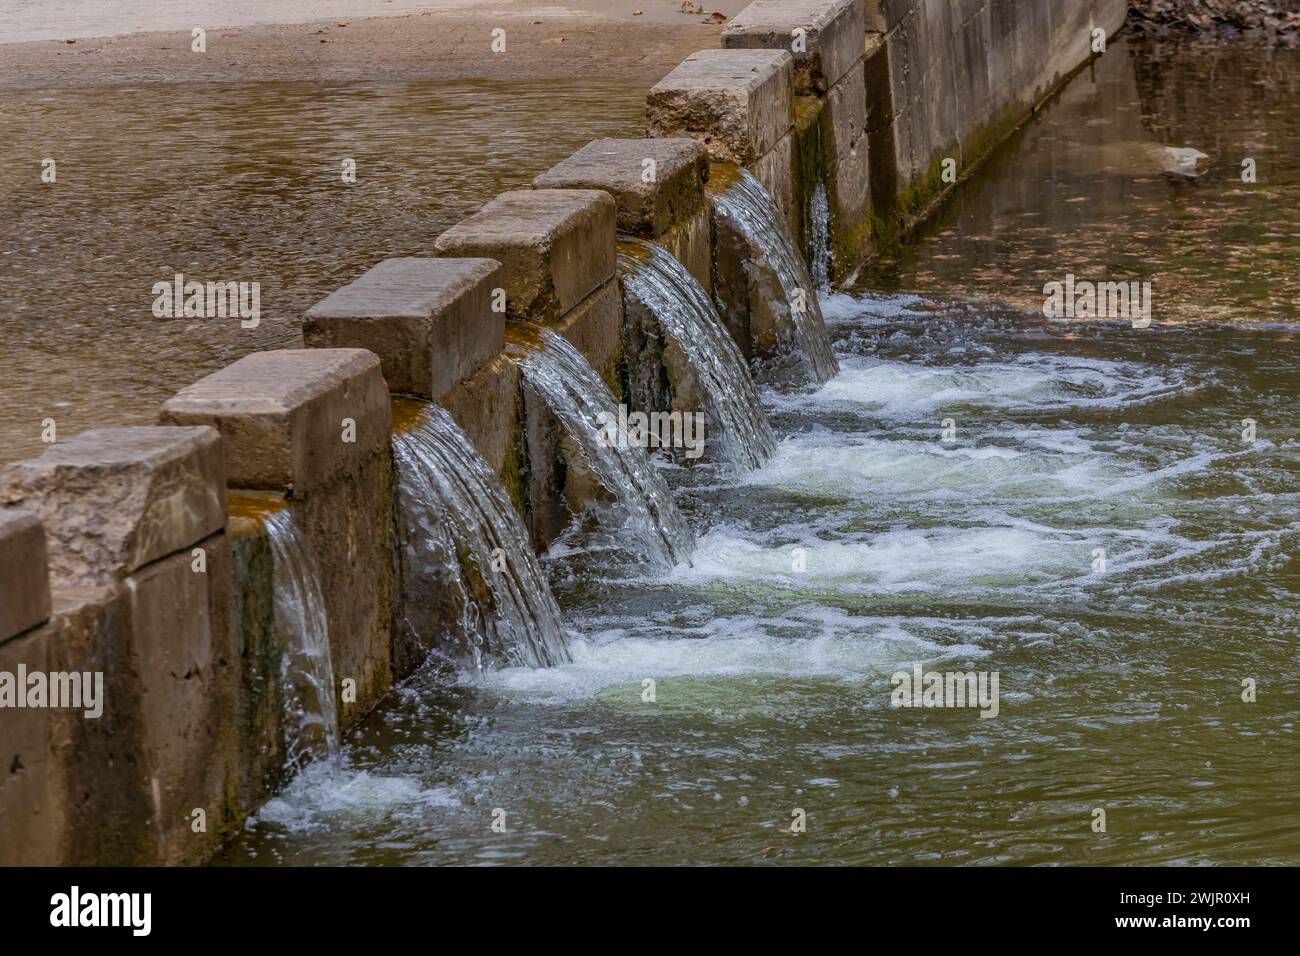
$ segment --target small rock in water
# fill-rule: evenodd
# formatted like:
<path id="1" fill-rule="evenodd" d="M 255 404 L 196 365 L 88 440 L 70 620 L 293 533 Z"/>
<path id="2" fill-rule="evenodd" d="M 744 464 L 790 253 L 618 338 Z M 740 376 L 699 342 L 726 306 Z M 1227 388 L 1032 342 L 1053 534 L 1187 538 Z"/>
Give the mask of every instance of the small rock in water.
<path id="1" fill-rule="evenodd" d="M 1105 170 L 1127 176 L 1139 176 L 1162 173 L 1183 178 L 1194 178 L 1199 176 L 1209 164 L 1209 155 L 1190 147 L 1173 147 L 1151 142 L 1122 142 L 1106 144 L 1100 147 L 1099 163 Z"/>
<path id="2" fill-rule="evenodd" d="M 1201 151 L 1188 147 L 1167 147 L 1162 147 L 1165 158 L 1164 172 L 1191 177 L 1196 177 L 1203 171 L 1204 165 L 1208 165 L 1209 156 Z"/>

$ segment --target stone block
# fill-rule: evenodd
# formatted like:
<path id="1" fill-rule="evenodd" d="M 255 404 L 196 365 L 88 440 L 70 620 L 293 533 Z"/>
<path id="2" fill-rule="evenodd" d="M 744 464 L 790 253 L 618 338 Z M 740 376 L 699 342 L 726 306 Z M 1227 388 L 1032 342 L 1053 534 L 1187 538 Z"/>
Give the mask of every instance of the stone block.
<path id="1" fill-rule="evenodd" d="M 869 182 L 868 192 L 872 204 L 881 215 L 889 214 L 896 208 L 899 184 L 898 178 L 900 157 L 896 134 L 896 115 L 893 108 L 891 88 L 891 69 L 889 46 L 878 35 L 868 35 L 867 51 L 864 57 L 864 84 L 866 93 Z"/>
<path id="2" fill-rule="evenodd" d="M 348 727 L 373 707 L 392 682 L 391 642 L 397 598 L 397 549 L 394 526 L 394 476 L 385 407 L 385 452 L 368 457 L 345 479 L 289 503 L 304 546 L 315 562 L 326 613 L 340 727 Z M 342 682 L 355 680 L 355 701 L 342 700 Z"/>
<path id="3" fill-rule="evenodd" d="M 792 54 L 781 50 L 732 50 L 704 50 L 691 55 L 650 90 L 647 99 L 647 125 L 652 136 L 687 137 L 700 141 L 715 160 L 743 165 L 766 155 L 794 126 Z"/>
<path id="4" fill-rule="evenodd" d="M 205 553 L 205 571 L 197 572 L 189 551 L 153 563 L 125 581 L 125 608 L 129 616 L 128 643 L 135 684 L 131 705 L 142 775 L 137 786 L 148 795 L 151 830 L 156 836 L 156 861 L 168 865 L 201 862 L 240 821 L 237 812 L 226 803 L 226 783 L 233 781 L 236 750 L 234 681 L 236 662 L 229 650 L 230 633 L 227 623 L 229 560 L 224 534 L 199 543 Z M 190 826 L 192 810 L 204 810 L 207 832 L 195 833 Z"/>
<path id="5" fill-rule="evenodd" d="M 45 527 L 52 579 L 57 586 L 95 586 L 119 580 L 148 563 L 189 546 L 224 527 L 226 496 L 222 445 L 216 432 L 207 427 L 139 427 L 94 429 L 52 446 L 38 458 L 15 463 L 0 473 L 0 505 L 18 506 L 38 516 Z"/>
<path id="6" fill-rule="evenodd" d="M 292 492 L 298 496 L 356 470 L 362 462 L 389 448 L 389 396 L 377 355 L 358 348 L 265 351 L 253 353 L 181 390 L 163 405 L 162 420 L 167 423 L 211 426 L 219 431 L 225 444 L 228 479 L 231 487 Z"/>
<path id="7" fill-rule="evenodd" d="M 829 89 L 825 97 L 827 118 L 830 124 L 830 132 L 837 151 L 842 151 L 854 145 L 867 130 L 867 111 L 863 60 L 858 60 L 851 66 L 842 79 Z"/>
<path id="8" fill-rule="evenodd" d="M 229 548 L 231 572 L 227 615 L 232 658 L 237 664 L 234 697 L 237 761 L 235 805 L 254 810 L 287 781 L 286 719 L 281 676 L 287 642 L 275 619 L 275 559 L 266 520 L 288 504 L 277 492 L 231 492 L 230 515 L 226 534 Z"/>
<path id="9" fill-rule="evenodd" d="M 712 220 L 711 209 L 707 206 L 690 219 L 675 226 L 660 236 L 656 240 L 685 267 L 707 292 L 712 292 Z"/>
<path id="10" fill-rule="evenodd" d="M 695 216 L 705 205 L 703 185 L 708 176 L 708 157 L 703 147 L 696 140 L 680 138 L 648 138 L 644 139 L 596 139 L 533 180 L 536 189 L 594 189 L 606 191 L 614 197 L 617 205 L 617 226 L 620 231 L 649 239 L 656 239 L 670 228 Z"/>
<path id="11" fill-rule="evenodd" d="M 623 322 L 622 299 L 618 281 L 612 279 L 551 327 L 584 356 L 617 399 L 622 390 L 618 372 L 622 350 L 620 330 Z"/>
<path id="12" fill-rule="evenodd" d="M 135 865 L 178 861 L 164 850 L 169 837 L 187 829 L 185 818 L 166 819 L 158 813 L 160 791 L 156 789 L 144 743 L 149 732 L 167 732 L 167 727 L 148 728 L 139 707 L 146 677 L 138 671 L 129 585 L 97 588 L 68 588 L 55 590 L 53 616 L 46 624 L 0 646 L 0 671 L 15 673 L 19 667 L 60 677 L 60 683 L 69 686 L 73 674 L 94 688 L 94 707 L 55 706 L 4 711 L 0 750 L 0 865 Z M 154 568 L 188 558 L 177 555 L 150 566 Z M 208 843 L 192 860 L 213 847 Z"/>
<path id="13" fill-rule="evenodd" d="M 749 170 L 768 192 L 783 217 L 785 224 L 798 248 L 802 242 L 801 217 L 797 216 L 794 208 L 795 198 L 794 137 L 792 133 L 778 141 L 771 150 L 748 166 Z"/>
<path id="14" fill-rule="evenodd" d="M 485 259 L 394 258 L 383 261 L 350 284 L 330 294 L 306 313 L 303 331 L 305 344 L 312 348 L 361 348 L 373 352 L 380 357 L 382 372 L 390 390 L 436 401 L 498 354 L 503 348 L 505 314 L 492 309 L 493 288 L 502 287 L 499 262 Z"/>
<path id="15" fill-rule="evenodd" d="M 831 206 L 831 217 L 837 243 L 842 246 L 845 239 L 860 228 L 868 214 L 870 183 L 864 90 L 864 67 L 860 60 L 826 96 L 827 107 L 822 118 L 828 134 L 824 141 L 829 142 L 828 195 Z"/>
<path id="16" fill-rule="evenodd" d="M 793 73 L 795 92 L 823 94 L 842 78 L 863 53 L 865 26 L 862 0 L 754 0 L 729 23 L 722 33 L 722 46 L 726 49 L 769 49 L 790 51 L 794 58 Z"/>
<path id="17" fill-rule="evenodd" d="M 452 390 L 440 403 L 452 416 L 458 425 L 501 478 L 516 505 L 522 509 L 524 497 L 519 478 L 526 469 L 520 432 L 520 383 L 518 366 L 503 355 L 495 359 L 477 374 Z"/>
<path id="18" fill-rule="evenodd" d="M 78 678 L 84 693 L 79 707 L 51 699 L 45 708 L 4 711 L 4 734 L 0 736 L 0 864 L 43 865 L 171 865 L 203 862 L 243 819 L 229 786 L 234 773 L 234 667 L 226 615 L 229 582 L 225 535 L 218 534 L 199 542 L 207 557 L 204 570 L 196 571 L 189 551 L 163 557 L 111 587 L 56 589 L 54 614 L 47 624 L 0 646 L 0 670 L 13 672 L 20 664 L 70 688 Z M 191 828 L 195 808 L 205 810 L 206 831 Z M 86 687 L 94 687 L 93 700 L 84 696 Z"/>
<path id="19" fill-rule="evenodd" d="M 0 714 L 0 866 L 48 866 L 62 863 L 62 839 L 66 818 L 66 801 L 60 791 L 60 782 L 53 744 L 62 715 L 49 708 L 6 708 Z M 0 644 L 0 672 L 16 680 L 20 671 L 45 673 L 49 672 L 47 627 Z"/>
<path id="20" fill-rule="evenodd" d="M 44 529 L 39 519 L 32 514 L 20 511 L 0 511 L 0 644 L 5 641 L 45 622 L 51 615 L 51 599 L 48 558 Z"/>
<path id="21" fill-rule="evenodd" d="M 434 244 L 440 257 L 486 257 L 502 263 L 502 282 L 506 291 L 508 316 L 542 322 L 557 319 L 609 279 L 615 271 L 616 204 L 607 191 L 581 189 L 514 190 L 499 195 L 478 212 L 449 229 Z"/>

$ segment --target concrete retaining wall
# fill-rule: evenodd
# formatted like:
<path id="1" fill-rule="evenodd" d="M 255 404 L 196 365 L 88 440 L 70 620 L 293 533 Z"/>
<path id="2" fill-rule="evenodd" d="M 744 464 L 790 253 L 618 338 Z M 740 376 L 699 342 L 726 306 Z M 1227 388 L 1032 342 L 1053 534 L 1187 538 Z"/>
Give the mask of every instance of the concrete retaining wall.
<path id="1" fill-rule="evenodd" d="M 278 666 L 285 648 L 274 617 L 273 562 L 265 518 L 289 508 L 321 573 L 342 724 L 355 723 L 429 648 L 396 622 L 432 612 L 437 600 L 401 586 L 390 394 L 442 403 L 500 476 L 540 549 L 589 501 L 600 494 L 544 402 L 529 392 L 505 345 L 530 342 L 529 323 L 554 328 L 585 355 L 617 396 L 643 411 L 667 410 L 692 401 L 688 374 L 643 305 L 623 295 L 615 267 L 618 232 L 662 243 L 712 293 L 746 356 L 761 357 L 775 322 L 763 301 L 780 293 L 768 269 L 713 213 L 709 198 L 747 168 L 769 190 L 802 249 L 809 249 L 808 209 L 819 186 L 827 190 L 835 276 L 849 277 L 868 254 L 925 214 L 952 184 L 942 177 L 942 159 L 953 158 L 959 178 L 1092 53 L 1093 29 L 1111 34 L 1124 20 L 1124 0 L 757 0 L 726 28 L 721 49 L 697 52 L 649 91 L 646 139 L 596 141 L 536 178 L 533 189 L 507 192 L 438 238 L 430 258 L 387 259 L 313 308 L 304 318 L 305 349 L 253 354 L 183 390 L 165 405 L 159 427 L 92 430 L 0 472 L 0 607 L 0 704 L 0 864 L 194 863 L 207 858 L 284 779 L 285 733 Z M 14 676 L 20 672 L 103 675 L 94 718 L 81 707 L 14 707 Z"/>
<path id="2" fill-rule="evenodd" d="M 282 494 L 319 572 L 328 621 L 335 679 L 355 681 L 355 698 L 338 700 L 342 720 L 353 711 L 365 712 L 391 684 L 391 634 L 396 611 L 393 483 L 389 397 L 378 357 L 367 350 L 341 349 L 283 350 L 254 353 L 182 390 L 162 407 L 163 423 L 210 426 L 220 433 L 225 448 L 229 485 L 235 489 Z"/>
<path id="3" fill-rule="evenodd" d="M 813 191 L 819 183 L 826 188 L 830 203 L 830 220 L 836 245 L 843 249 L 835 261 L 852 264 L 858 255 L 852 237 L 866 220 L 868 189 L 866 126 L 866 100 L 863 94 L 864 8 L 861 0 L 757 0 L 738 14 L 722 34 L 723 47 L 733 49 L 778 49 L 792 52 L 793 82 L 798 132 L 794 143 L 789 221 L 796 238 L 807 244 L 808 216 Z"/>
<path id="4" fill-rule="evenodd" d="M 866 78 L 873 196 L 885 229 L 898 225 L 907 228 L 924 215 L 952 184 L 943 180 L 943 159 L 955 159 L 957 178 L 964 177 L 1074 71 L 1093 56 L 1094 29 L 1109 37 L 1123 25 L 1128 4 L 1116 0 L 879 0 L 876 35 L 869 34 Z"/>
<path id="5" fill-rule="evenodd" d="M 234 675 L 227 620 L 230 581 L 223 446 L 217 432 L 205 427 L 95 429 L 50 447 L 39 459 L 14 464 L 0 473 L 0 504 L 34 517 L 3 522 L 0 564 L 23 563 L 35 595 L 19 604 L 23 614 L 0 632 L 0 672 L 44 675 L 37 685 L 56 681 L 55 672 L 83 685 L 78 706 L 58 706 L 52 697 L 32 698 L 33 685 L 19 688 L 36 707 L 3 711 L 5 751 L 0 776 L 0 863 L 126 864 L 198 862 L 243 818 L 229 800 L 235 790 Z M 206 816 L 202 832 L 193 828 L 195 809 Z M 42 574 L 45 552 L 51 577 Z"/>

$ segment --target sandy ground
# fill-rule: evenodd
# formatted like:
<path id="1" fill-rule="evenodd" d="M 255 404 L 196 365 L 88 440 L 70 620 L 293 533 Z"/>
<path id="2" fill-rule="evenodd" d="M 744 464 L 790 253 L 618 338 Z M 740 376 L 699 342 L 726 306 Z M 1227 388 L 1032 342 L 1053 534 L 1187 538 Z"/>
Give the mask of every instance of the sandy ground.
<path id="1" fill-rule="evenodd" d="M 103 6 L 87 7 L 85 17 L 52 3 L 50 19 L 36 21 L 30 9 L 21 28 L 67 31 L 64 38 L 0 44 L 0 89 L 190 82 L 252 82 L 274 80 L 537 79 L 610 76 L 653 83 L 694 50 L 717 46 L 722 18 L 680 11 L 680 0 L 505 0 L 394 0 L 393 6 L 437 8 L 382 17 L 336 15 L 303 23 L 294 19 L 326 9 L 368 12 L 385 5 L 379 0 L 272 0 L 268 7 L 230 0 L 161 0 L 156 13 L 134 16 L 124 10 L 106 20 Z M 213 6 L 227 13 L 208 14 L 213 20 L 234 19 L 235 25 L 207 29 L 207 51 L 192 52 L 190 29 L 132 33 L 137 24 L 174 23 L 188 13 Z M 705 11 L 734 16 L 747 0 L 711 0 Z M 116 26 L 124 35 L 95 39 L 76 38 L 79 31 Z M 506 30 L 505 52 L 492 52 L 493 29 Z M 281 16 L 286 23 L 239 22 L 244 17 Z M 143 4 L 106 0 L 107 7 L 136 8 Z M 26 6 L 31 0 L 4 0 L 6 10 Z M 86 0 L 70 0 L 74 8 Z"/>

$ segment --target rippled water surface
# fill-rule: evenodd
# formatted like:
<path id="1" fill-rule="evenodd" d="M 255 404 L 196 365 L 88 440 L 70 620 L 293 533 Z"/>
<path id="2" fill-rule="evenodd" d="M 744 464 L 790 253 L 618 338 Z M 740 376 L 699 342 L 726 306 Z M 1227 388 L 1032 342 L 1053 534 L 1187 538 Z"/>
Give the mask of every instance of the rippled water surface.
<path id="1" fill-rule="evenodd" d="M 1066 271 L 1089 281 L 1150 281 L 1155 321 L 1300 322 L 1300 87 L 1300 50 L 1233 45 L 1201 47 L 1119 38 L 975 176 L 918 241 L 870 270 L 872 285 L 992 298 L 1040 312 L 1045 282 L 1064 281 Z M 1167 176 L 1158 149 L 1166 146 L 1206 153 L 1198 177 Z M 1254 182 L 1242 181 L 1249 160 Z"/>
<path id="2" fill-rule="evenodd" d="M 655 571 L 570 535 L 545 563 L 570 633 L 571 663 L 547 669 L 509 668 L 474 677 L 430 668 L 415 675 L 345 740 L 340 764 L 311 767 L 271 801 L 219 863 L 438 863 L 1300 863 L 1297 545 L 1300 541 L 1300 328 L 1293 310 L 1297 235 L 1295 70 L 1291 53 L 1141 51 L 1119 44 L 962 194 L 933 230 L 871 278 L 889 293 L 829 294 L 822 303 L 840 371 L 816 388 L 764 395 L 779 447 L 755 472 L 661 468 L 696 536 L 691 561 Z M 293 343 L 302 311 L 383 256 L 419 254 L 455 219 L 597 135 L 635 135 L 644 90 L 602 85 L 269 87 L 16 96 L 4 101 L 0 204 L 5 216 L 0 322 L 7 345 L 2 458 L 37 452 L 41 417 L 54 414 L 65 434 L 95 425 L 148 421 L 173 389 L 251 349 Z M 1149 329 L 1044 322 L 1036 289 L 1066 270 L 1153 280 L 1157 322 Z M 152 318 L 150 286 L 178 270 L 199 278 L 262 281 L 263 326 Z M 914 667 L 999 672 L 1000 710 L 891 708 L 890 674 Z M 1217 168 L 1191 184 L 1127 167 L 1134 138 L 1202 148 Z M 1261 185 L 1249 190 L 1230 174 L 1244 151 L 1259 158 Z M 53 201 L 35 178 L 43 155 L 60 158 Z M 337 181 L 342 158 L 358 159 L 358 185 Z M 807 813 L 807 833 L 788 832 L 796 808 Z M 1107 810 L 1107 833 L 1091 831 L 1097 807 Z"/>
<path id="3" fill-rule="evenodd" d="M 826 302 L 843 371 L 815 392 L 768 397 L 781 444 L 774 458 L 742 483 L 698 469 L 677 486 L 700 537 L 692 563 L 650 578 L 609 564 L 608 552 L 553 561 L 558 594 L 574 632 L 572 664 L 546 670 L 506 669 L 478 682 L 424 673 L 355 736 L 346 772 L 309 771 L 268 807 L 226 862 L 381 862 L 1300 863 L 1296 726 L 1300 719 L 1296 548 L 1300 540 L 1299 343 L 1291 330 L 1207 327 L 1144 333 L 1121 326 L 1060 327 L 987 308 L 904 297 L 838 296 Z M 889 675 L 914 666 L 1000 673 L 1000 714 L 982 720 L 975 709 L 891 709 Z M 794 807 L 808 812 L 808 833 L 787 833 Z M 1090 831 L 1093 808 L 1107 809 L 1108 833 Z M 1258 418 L 1257 440 L 1243 443 L 1239 421 Z M 1243 678 L 1257 681 L 1258 702 L 1241 701 Z M 505 810 L 506 833 L 491 832 L 493 810 Z M 942 441 L 942 419 L 956 421 L 955 441 Z M 655 680 L 655 703 L 644 700 L 645 679 Z"/>
<path id="4" fill-rule="evenodd" d="M 640 135 L 645 88 L 603 80 L 535 84 L 486 82 L 324 85 L 276 83 L 224 86 L 166 86 L 5 94 L 0 107 L 0 333 L 5 347 L 0 424 L 0 463 L 40 453 L 42 420 L 53 416 L 63 437 L 92 427 L 154 423 L 159 405 L 177 389 L 253 350 L 300 345 L 299 322 L 308 307 L 386 257 L 430 254 L 435 236 L 504 189 L 526 186 L 533 176 L 595 137 Z M 260 282 L 261 324 L 245 330 L 238 319 L 158 319 L 152 314 L 153 284 L 180 272 L 189 280 Z M 42 159 L 56 159 L 56 183 L 40 182 Z M 342 182 L 343 160 L 356 160 L 356 184 Z"/>

